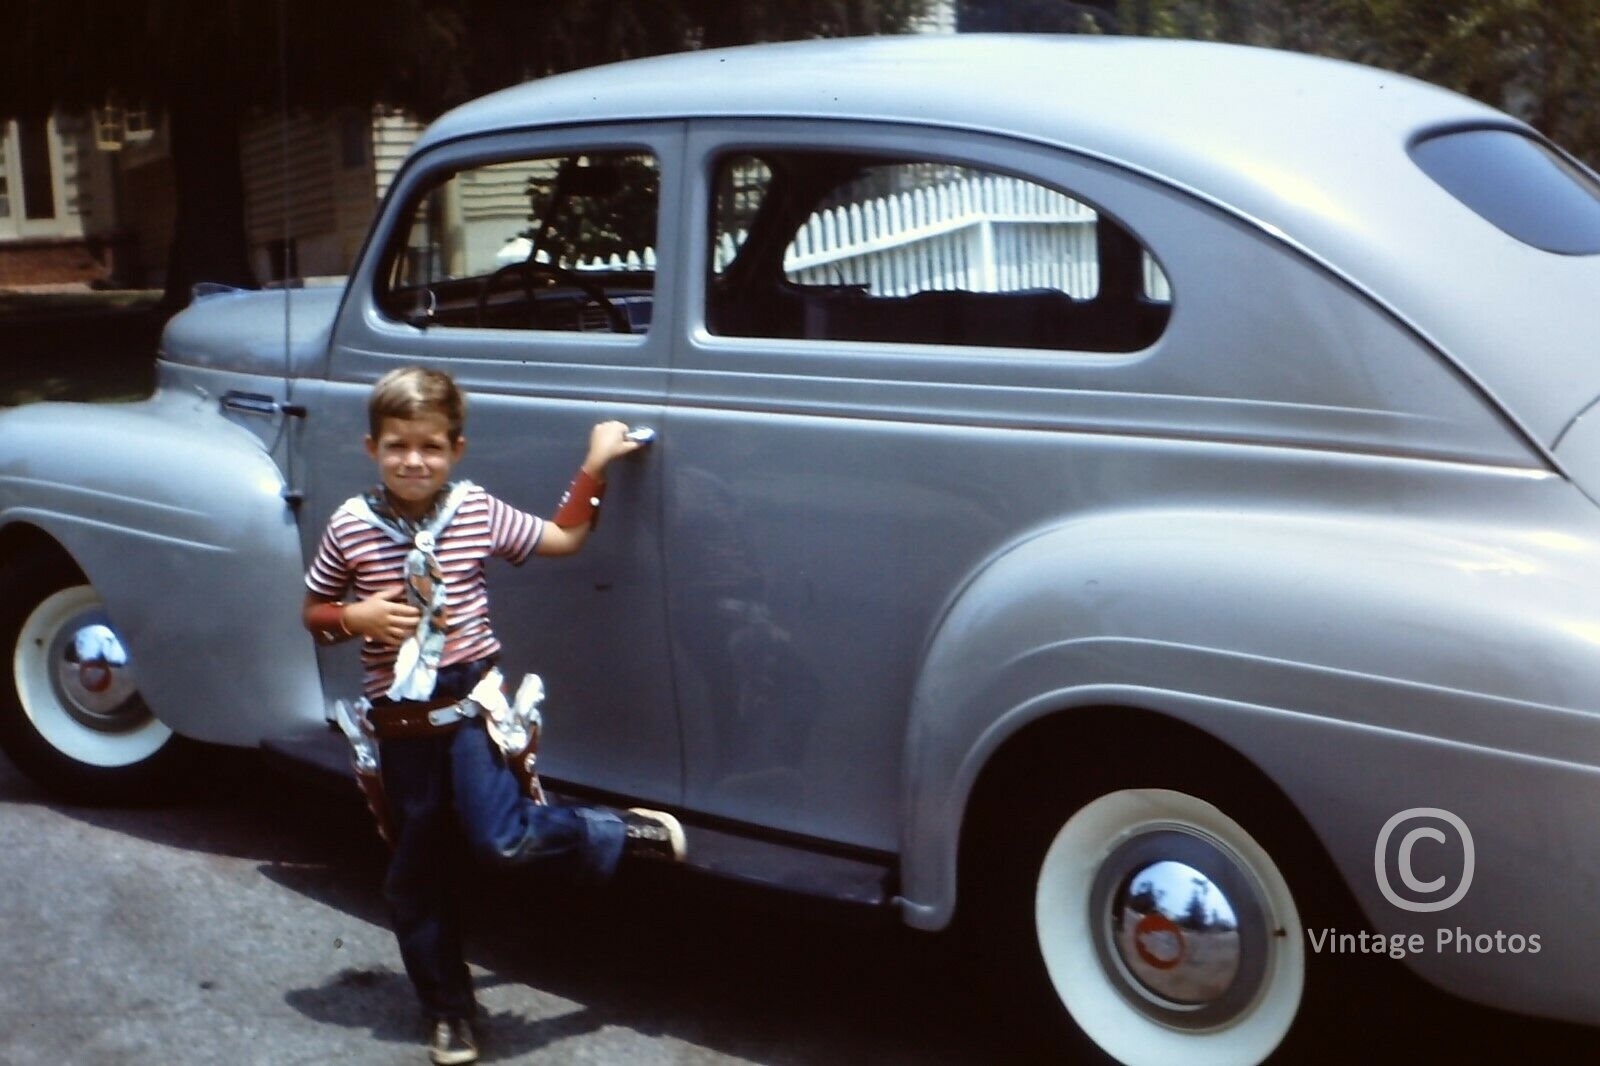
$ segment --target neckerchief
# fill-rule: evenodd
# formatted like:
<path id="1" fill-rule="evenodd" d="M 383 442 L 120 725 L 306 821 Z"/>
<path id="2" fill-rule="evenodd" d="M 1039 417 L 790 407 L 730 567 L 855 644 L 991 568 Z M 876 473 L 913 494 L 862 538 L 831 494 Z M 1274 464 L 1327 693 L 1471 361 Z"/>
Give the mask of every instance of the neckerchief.
<path id="1" fill-rule="evenodd" d="M 442 489 L 429 511 L 419 519 L 409 519 L 394 510 L 382 486 L 345 502 L 345 510 L 387 535 L 396 543 L 411 547 L 403 564 L 408 602 L 419 609 L 421 615 L 415 633 L 403 642 L 395 657 L 395 680 L 385 695 L 394 700 L 426 700 L 432 695 L 446 639 L 448 599 L 443 574 L 435 553 L 439 537 L 475 485 L 469 481 L 452 482 Z"/>

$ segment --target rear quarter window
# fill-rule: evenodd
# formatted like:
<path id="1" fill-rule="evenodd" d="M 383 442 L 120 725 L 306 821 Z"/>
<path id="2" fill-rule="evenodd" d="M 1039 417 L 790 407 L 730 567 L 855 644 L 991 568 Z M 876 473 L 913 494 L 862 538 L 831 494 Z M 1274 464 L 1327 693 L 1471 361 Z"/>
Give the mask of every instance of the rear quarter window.
<path id="1" fill-rule="evenodd" d="M 1432 135 L 1412 144 L 1411 158 L 1427 175 L 1475 213 L 1516 239 L 1537 248 L 1564 255 L 1591 255 L 1600 253 L 1600 186 L 1590 174 L 1544 143 L 1513 129 L 1472 129 Z"/>

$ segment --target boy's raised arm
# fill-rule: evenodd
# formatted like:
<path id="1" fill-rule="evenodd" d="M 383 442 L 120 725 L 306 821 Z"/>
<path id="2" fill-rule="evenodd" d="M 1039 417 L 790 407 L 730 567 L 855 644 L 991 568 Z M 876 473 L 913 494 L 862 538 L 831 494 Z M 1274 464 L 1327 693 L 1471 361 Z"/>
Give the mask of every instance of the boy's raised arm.
<path id="1" fill-rule="evenodd" d="M 631 453 L 644 446 L 641 442 L 627 439 L 628 426 L 619 420 L 596 424 L 591 431 L 588 453 L 557 513 L 547 521 L 534 553 L 547 556 L 570 555 L 579 550 L 593 528 L 600 497 L 604 491 L 606 466 L 614 459 Z"/>

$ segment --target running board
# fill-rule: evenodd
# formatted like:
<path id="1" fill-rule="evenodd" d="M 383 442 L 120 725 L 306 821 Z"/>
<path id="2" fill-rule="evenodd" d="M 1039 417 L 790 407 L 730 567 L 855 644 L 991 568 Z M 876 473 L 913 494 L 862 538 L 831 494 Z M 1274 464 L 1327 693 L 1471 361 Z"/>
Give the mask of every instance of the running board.
<path id="1" fill-rule="evenodd" d="M 846 856 L 739 832 L 721 823 L 714 826 L 689 814 L 676 813 L 683 822 L 687 846 L 686 868 L 697 872 L 766 889 L 863 907 L 886 908 L 893 902 L 894 867 L 889 862 Z M 275 770 L 318 786 L 348 789 L 351 796 L 356 796 L 348 742 L 333 726 L 267 739 L 261 746 L 267 764 Z M 557 786 L 546 788 L 554 802 L 581 802 Z"/>

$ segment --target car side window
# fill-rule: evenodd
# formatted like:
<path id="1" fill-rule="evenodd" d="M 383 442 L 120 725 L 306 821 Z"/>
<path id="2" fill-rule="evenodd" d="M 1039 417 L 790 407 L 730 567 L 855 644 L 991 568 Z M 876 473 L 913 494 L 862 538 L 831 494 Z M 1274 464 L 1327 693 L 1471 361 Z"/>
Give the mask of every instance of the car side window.
<path id="1" fill-rule="evenodd" d="M 632 333 L 647 332 L 651 319 L 660 182 L 658 160 L 641 152 L 589 152 L 487 164 L 446 174 L 415 197 L 392 242 L 379 282 L 378 305 L 388 317 L 418 325 L 437 324 L 472 328 Z"/>
<path id="2" fill-rule="evenodd" d="M 1160 335 L 1170 314 L 1170 285 L 1152 255 L 1118 223 L 1069 194 L 1016 176 L 943 162 L 869 157 L 840 152 L 788 151 L 728 155 L 718 161 L 706 322 L 714 334 L 740 336 L 1121 352 L 1145 349 Z"/>

